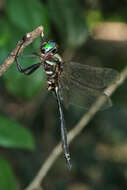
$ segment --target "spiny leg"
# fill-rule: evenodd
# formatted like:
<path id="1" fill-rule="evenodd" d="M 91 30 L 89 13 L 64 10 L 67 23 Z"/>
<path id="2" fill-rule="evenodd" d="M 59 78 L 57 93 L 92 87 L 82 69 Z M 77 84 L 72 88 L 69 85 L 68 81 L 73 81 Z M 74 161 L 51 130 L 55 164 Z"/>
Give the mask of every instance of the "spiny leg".
<path id="1" fill-rule="evenodd" d="M 60 102 L 59 90 L 57 86 L 55 89 L 55 94 L 57 99 L 60 115 L 61 127 L 61 131 L 62 145 L 63 150 L 65 158 L 67 162 L 69 169 L 71 169 L 70 154 L 68 149 L 67 140 L 67 133 L 65 125 L 64 117 L 62 109 L 61 100 Z"/>
<path id="2" fill-rule="evenodd" d="M 15 58 L 16 64 L 19 71 L 27 75 L 28 75 L 32 74 L 35 70 L 39 68 L 41 64 L 41 62 L 36 64 L 34 64 L 24 69 L 23 69 L 18 60 L 19 52 L 24 43 L 27 39 L 25 35 L 22 40 L 22 42 L 19 47 L 16 54 L 15 56 L 14 54 Z M 32 53 L 32 55 L 29 55 L 23 56 L 24 58 L 27 57 L 36 57 L 40 58 L 41 56 L 40 55 L 36 53 Z"/>
<path id="3" fill-rule="evenodd" d="M 32 54 L 28 55 L 23 55 L 20 57 L 25 58 L 29 58 L 33 57 L 40 58 L 41 57 L 38 53 L 34 52 Z"/>
<path id="4" fill-rule="evenodd" d="M 15 58 L 15 59 L 18 70 L 23 73 L 27 75 L 29 75 L 33 73 L 34 71 L 40 67 L 41 63 L 34 64 L 24 69 L 23 69 L 18 60 L 18 57 Z"/>

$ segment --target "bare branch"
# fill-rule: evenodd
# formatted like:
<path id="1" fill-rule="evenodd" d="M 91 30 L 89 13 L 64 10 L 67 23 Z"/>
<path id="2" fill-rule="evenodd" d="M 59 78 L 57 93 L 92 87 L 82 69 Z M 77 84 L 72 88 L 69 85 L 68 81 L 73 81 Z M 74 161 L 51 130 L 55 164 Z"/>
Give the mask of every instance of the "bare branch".
<path id="1" fill-rule="evenodd" d="M 19 41 L 16 47 L 8 56 L 2 65 L 0 65 L 0 76 L 4 73 L 15 60 L 15 56 L 20 54 L 23 49 L 31 43 L 32 43 L 32 41 L 36 38 L 41 35 L 42 38 L 44 36 L 43 31 L 43 26 L 40 26 L 31 32 L 24 35 L 23 39 Z"/>
<path id="2" fill-rule="evenodd" d="M 61 153 L 62 151 L 61 144 L 58 144 L 51 153 L 44 163 L 35 177 L 28 187 L 24 190 L 35 190 L 39 187 L 42 182 L 44 178 L 47 174 L 48 172 L 51 168 L 53 164 Z M 69 132 L 67 136 L 68 140 L 68 144 L 70 144 L 75 137 L 80 134 L 82 130 L 83 130 L 93 117 L 100 108 L 105 102 L 106 100 L 106 96 L 102 96 L 98 98 L 98 99 L 89 110 L 82 118 L 73 129 Z M 120 79 L 121 80 L 116 79 L 116 83 L 112 83 L 105 91 L 105 94 L 108 94 L 106 95 L 111 96 L 114 91 L 126 80 L 127 76 L 127 67 L 121 72 Z"/>

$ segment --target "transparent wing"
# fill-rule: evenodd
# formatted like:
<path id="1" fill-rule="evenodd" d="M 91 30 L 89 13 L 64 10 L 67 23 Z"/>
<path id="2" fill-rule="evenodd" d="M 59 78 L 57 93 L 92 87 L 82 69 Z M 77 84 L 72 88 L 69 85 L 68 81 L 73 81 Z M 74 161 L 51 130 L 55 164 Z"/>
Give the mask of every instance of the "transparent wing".
<path id="1" fill-rule="evenodd" d="M 69 65 L 71 74 L 71 79 L 73 79 L 82 83 L 82 85 L 87 86 L 90 88 L 99 89 L 104 89 L 114 80 L 119 76 L 118 72 L 113 69 L 109 68 L 93 67 L 94 66 L 85 65 L 78 63 L 72 62 L 68 62 L 70 63 L 65 63 L 65 70 Z"/>
<path id="2" fill-rule="evenodd" d="M 69 104 L 72 104 L 89 109 L 91 105 L 95 102 L 99 95 L 104 95 L 105 97 L 104 90 L 111 82 L 116 80 L 117 77 L 118 79 L 119 74 L 118 72 L 112 69 L 108 68 L 102 68 L 85 65 L 80 64 L 75 62 L 69 62 L 65 63 L 64 64 L 64 70 L 61 76 L 60 82 L 61 86 L 61 98 L 66 108 Z M 107 97 L 107 102 L 103 105 L 101 109 L 104 109 L 112 105 L 110 98 Z"/>

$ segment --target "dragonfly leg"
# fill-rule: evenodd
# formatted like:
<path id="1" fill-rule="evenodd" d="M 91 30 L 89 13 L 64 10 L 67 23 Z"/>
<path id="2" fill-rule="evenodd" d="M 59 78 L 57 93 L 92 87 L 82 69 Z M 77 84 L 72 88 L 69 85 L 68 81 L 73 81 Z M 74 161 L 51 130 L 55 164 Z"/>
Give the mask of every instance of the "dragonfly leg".
<path id="1" fill-rule="evenodd" d="M 41 56 L 35 52 L 31 53 L 33 54 L 27 55 L 23 55 L 20 57 L 25 58 L 37 57 L 37 58 Z"/>
<path id="2" fill-rule="evenodd" d="M 41 63 L 34 64 L 24 69 L 22 67 L 19 62 L 17 56 L 16 59 L 15 59 L 17 67 L 19 71 L 20 72 L 24 73 L 26 75 L 30 75 L 31 74 L 40 67 Z"/>
<path id="3" fill-rule="evenodd" d="M 69 154 L 69 152 L 67 142 L 67 133 L 65 125 L 64 117 L 62 109 L 61 101 L 60 100 L 59 89 L 57 88 L 55 88 L 55 92 L 57 99 L 59 109 L 60 117 L 61 127 L 61 131 L 62 145 L 63 150 L 65 158 L 67 162 L 69 169 L 71 169 L 70 152 Z"/>

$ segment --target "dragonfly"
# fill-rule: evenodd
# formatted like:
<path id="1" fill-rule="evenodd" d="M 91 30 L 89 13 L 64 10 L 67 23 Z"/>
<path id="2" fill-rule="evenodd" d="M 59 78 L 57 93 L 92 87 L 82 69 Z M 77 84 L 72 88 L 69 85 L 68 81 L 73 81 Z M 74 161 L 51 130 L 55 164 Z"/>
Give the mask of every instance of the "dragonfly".
<path id="1" fill-rule="evenodd" d="M 90 107 L 100 95 L 107 96 L 107 102 L 103 105 L 101 109 L 111 106 L 111 101 L 109 97 L 104 93 L 104 89 L 120 75 L 116 70 L 109 68 L 104 68 L 87 65 L 82 64 L 75 62 L 69 61 L 71 62 L 64 62 L 61 57 L 58 53 L 58 47 L 56 43 L 48 40 L 41 43 L 40 50 L 40 54 L 35 53 L 31 55 L 25 57 L 35 57 L 39 58 L 39 62 L 30 66 L 24 69 L 19 62 L 18 57 L 18 51 L 15 59 L 18 70 L 26 75 L 29 75 L 36 71 L 41 65 L 47 77 L 47 90 L 54 93 L 56 97 L 57 102 L 59 111 L 60 119 L 61 136 L 63 153 L 67 163 L 68 167 L 71 168 L 71 159 L 69 150 L 67 142 L 67 133 L 64 116 L 63 109 L 63 104 L 66 108 L 70 104 L 74 104 L 80 106 L 84 106 L 85 109 L 89 109 Z M 84 102 L 82 104 L 81 98 Z"/>

